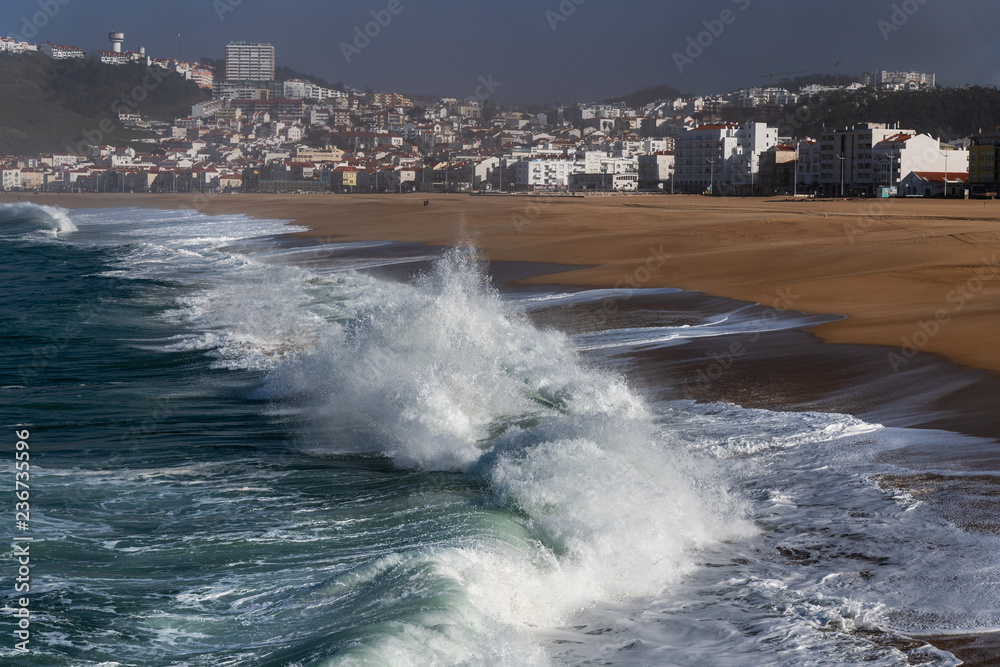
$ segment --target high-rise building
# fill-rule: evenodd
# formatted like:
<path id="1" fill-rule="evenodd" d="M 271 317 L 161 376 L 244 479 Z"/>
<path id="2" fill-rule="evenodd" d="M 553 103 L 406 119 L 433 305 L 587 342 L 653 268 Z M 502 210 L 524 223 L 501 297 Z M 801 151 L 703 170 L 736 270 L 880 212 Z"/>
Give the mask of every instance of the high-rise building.
<path id="1" fill-rule="evenodd" d="M 274 79 L 275 69 L 275 51 L 273 45 L 258 43 L 235 42 L 227 45 L 226 50 L 226 79 L 230 81 L 270 81 Z"/>

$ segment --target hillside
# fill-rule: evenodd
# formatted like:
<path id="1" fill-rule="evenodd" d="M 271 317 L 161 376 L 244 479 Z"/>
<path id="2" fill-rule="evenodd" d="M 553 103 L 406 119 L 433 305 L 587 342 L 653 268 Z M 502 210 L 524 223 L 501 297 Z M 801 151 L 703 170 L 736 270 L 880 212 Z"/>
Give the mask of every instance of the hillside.
<path id="1" fill-rule="evenodd" d="M 104 65 L 91 58 L 55 61 L 37 52 L 23 55 L 0 55 L 0 154 L 16 154 L 46 152 L 66 152 L 77 147 L 88 138 L 100 137 L 102 142 L 124 144 L 141 137 L 143 133 L 123 128 L 118 123 L 118 110 L 128 110 L 119 100 L 137 90 L 129 101 L 144 117 L 157 120 L 168 120 L 189 114 L 192 105 L 209 98 L 211 94 L 176 74 L 168 73 L 159 82 L 150 77 L 146 68 L 137 64 L 120 66 Z M 102 123 L 111 133 L 101 132 Z"/>
<path id="2" fill-rule="evenodd" d="M 898 123 L 900 127 L 913 130 L 947 140 L 970 136 L 982 130 L 991 130 L 1000 123 L 1000 89 L 981 87 L 962 87 L 958 88 L 939 88 L 928 91 L 877 93 L 868 89 L 853 95 L 836 93 L 813 100 L 811 105 L 787 108 L 771 122 L 777 122 L 782 132 L 798 138 L 809 136 L 818 137 L 825 128 L 839 128 L 862 122 Z"/>

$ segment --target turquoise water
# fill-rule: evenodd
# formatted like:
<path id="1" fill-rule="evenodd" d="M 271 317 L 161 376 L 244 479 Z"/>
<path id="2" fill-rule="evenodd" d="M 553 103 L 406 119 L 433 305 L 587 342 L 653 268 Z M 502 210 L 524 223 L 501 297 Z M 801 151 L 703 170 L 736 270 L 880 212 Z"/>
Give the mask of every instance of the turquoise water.
<path id="1" fill-rule="evenodd" d="M 814 324 L 821 320 L 789 313 L 783 324 L 757 322 L 739 310 L 692 325 L 570 334 L 535 327 L 528 314 L 574 301 L 608 299 L 608 291 L 501 294 L 468 251 L 433 258 L 430 269 L 407 283 L 381 279 L 357 268 L 377 262 L 377 246 L 343 246 L 339 259 L 318 260 L 319 249 L 287 246 L 274 238 L 289 229 L 279 221 L 132 209 L 66 211 L 22 204 L 0 206 L 3 301 L 3 450 L 12 491 L 15 430 L 31 431 L 31 519 L 28 531 L 15 530 L 13 507 L 0 528 L 12 540 L 31 535 L 30 655 L 14 651 L 16 561 L 8 552 L 0 579 L 9 582 L 0 652 L 5 664 L 57 665 L 656 664 L 957 664 L 950 655 L 904 637 L 907 632 L 997 627 L 995 540 L 961 532 L 906 494 L 876 485 L 874 455 L 901 446 L 958 435 L 884 428 L 844 415 L 746 410 L 734 406 L 650 402 L 632 387 L 610 350 L 679 343 L 695 337 Z"/>

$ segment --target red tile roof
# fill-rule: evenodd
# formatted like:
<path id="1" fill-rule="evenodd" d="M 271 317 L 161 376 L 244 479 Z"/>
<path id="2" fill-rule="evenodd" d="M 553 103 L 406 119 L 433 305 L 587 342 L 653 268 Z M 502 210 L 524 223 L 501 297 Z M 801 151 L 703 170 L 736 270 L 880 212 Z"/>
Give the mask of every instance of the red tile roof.
<path id="1" fill-rule="evenodd" d="M 926 182 L 945 183 L 946 172 L 915 172 L 912 173 L 922 181 Z M 966 172 L 947 172 L 947 179 L 949 183 L 953 182 L 968 183 L 970 175 Z"/>

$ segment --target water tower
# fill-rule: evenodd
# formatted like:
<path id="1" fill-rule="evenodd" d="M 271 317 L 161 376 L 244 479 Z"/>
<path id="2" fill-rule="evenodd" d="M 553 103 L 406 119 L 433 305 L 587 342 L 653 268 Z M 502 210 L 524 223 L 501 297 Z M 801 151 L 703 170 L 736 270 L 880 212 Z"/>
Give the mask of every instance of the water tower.
<path id="1" fill-rule="evenodd" d="M 119 31 L 113 31 L 108 34 L 108 38 L 114 52 L 118 53 L 122 52 L 122 45 L 124 41 L 124 33 Z"/>

